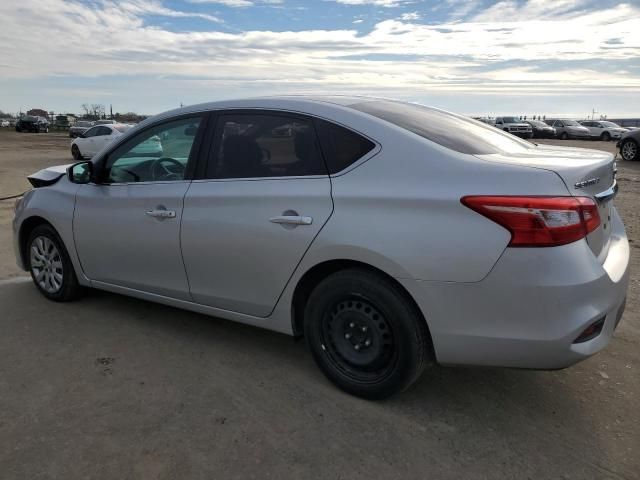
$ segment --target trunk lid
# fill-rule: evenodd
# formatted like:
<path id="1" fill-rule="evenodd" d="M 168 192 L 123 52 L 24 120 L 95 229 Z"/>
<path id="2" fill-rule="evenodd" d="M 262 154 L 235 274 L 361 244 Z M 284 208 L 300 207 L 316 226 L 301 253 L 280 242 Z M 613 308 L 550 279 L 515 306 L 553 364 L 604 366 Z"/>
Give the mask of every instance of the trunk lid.
<path id="1" fill-rule="evenodd" d="M 602 199 L 598 197 L 615 185 L 615 167 L 614 156 L 606 152 L 579 148 L 545 145 L 539 145 L 529 150 L 516 153 L 479 155 L 483 159 L 489 161 L 513 164 L 549 170 L 554 172 L 561 177 L 571 195 L 589 197 L 595 200 L 598 205 L 601 223 L 598 229 L 587 236 L 587 241 L 592 251 L 602 263 L 606 257 L 609 245 L 611 212 L 613 196 Z M 533 194 L 536 192 L 522 192 L 528 194 Z"/>

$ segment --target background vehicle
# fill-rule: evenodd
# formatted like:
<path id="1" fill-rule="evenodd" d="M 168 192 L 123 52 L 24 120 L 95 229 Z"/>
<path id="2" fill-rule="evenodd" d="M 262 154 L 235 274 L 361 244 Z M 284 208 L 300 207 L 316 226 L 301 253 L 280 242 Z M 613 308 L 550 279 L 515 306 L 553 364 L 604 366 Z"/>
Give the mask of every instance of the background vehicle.
<path id="1" fill-rule="evenodd" d="M 213 103 L 183 108 L 153 117 L 115 140 L 89 161 L 47 169 L 29 177 L 35 188 L 16 204 L 13 226 L 18 263 L 30 271 L 38 289 L 49 299 L 61 301 L 77 297 L 82 284 L 295 335 L 304 335 L 318 366 L 331 381 L 348 392 L 368 398 L 382 398 L 409 387 L 430 363 L 561 369 L 605 348 L 622 314 L 628 281 L 629 248 L 624 227 L 612 203 L 616 193 L 613 156 L 604 152 L 533 144 L 469 118 L 418 105 L 359 97 L 278 97 Z M 162 139 L 162 157 L 139 155 L 141 147 L 156 138 Z"/>
<path id="2" fill-rule="evenodd" d="M 620 154 L 624 160 L 634 161 L 640 159 L 640 155 L 639 151 L 640 147 L 640 129 L 635 129 L 623 134 L 622 138 L 618 141 L 617 146 L 620 150 Z"/>
<path id="3" fill-rule="evenodd" d="M 524 122 L 528 124 L 532 127 L 533 138 L 554 138 L 556 135 L 556 130 L 542 121 L 534 120 L 528 120 Z"/>
<path id="4" fill-rule="evenodd" d="M 77 121 L 74 125 L 69 128 L 69 138 L 75 138 L 86 132 L 90 128 L 95 124 L 90 121 Z"/>
<path id="5" fill-rule="evenodd" d="M 580 121 L 579 123 L 583 126 L 588 128 L 590 137 L 599 139 L 603 141 L 609 141 L 613 139 L 620 139 L 621 136 L 630 130 L 621 127 L 613 122 L 605 121 Z"/>
<path id="6" fill-rule="evenodd" d="M 590 137 L 589 129 L 581 125 L 576 120 L 562 119 L 546 119 L 545 123 L 555 128 L 557 137 L 564 140 L 569 139 L 585 139 Z"/>
<path id="7" fill-rule="evenodd" d="M 95 125 L 73 141 L 71 147 L 71 152 L 74 159 L 91 158 L 108 144 L 116 139 L 132 127 L 125 124 L 106 124 L 104 125 Z M 162 141 L 158 136 L 153 136 L 136 147 L 135 153 L 140 156 L 158 157 L 163 155 Z"/>
<path id="8" fill-rule="evenodd" d="M 495 122 L 495 126 L 507 132 L 522 138 L 532 138 L 533 135 L 531 125 L 527 123 L 522 121 L 516 117 L 496 117 Z"/>
<path id="9" fill-rule="evenodd" d="M 16 124 L 15 129 L 18 132 L 27 132 L 42 133 L 40 132 L 48 133 L 49 129 L 49 122 L 46 118 L 42 117 L 35 117 L 27 116 L 19 119 Z"/>
<path id="10" fill-rule="evenodd" d="M 103 119 L 105 120 L 98 120 L 94 122 L 94 125 L 110 125 L 119 123 L 115 120 Z"/>
<path id="11" fill-rule="evenodd" d="M 0 127 L 9 127 L 10 125 L 10 124 L 9 120 L 4 119 L 0 121 Z"/>

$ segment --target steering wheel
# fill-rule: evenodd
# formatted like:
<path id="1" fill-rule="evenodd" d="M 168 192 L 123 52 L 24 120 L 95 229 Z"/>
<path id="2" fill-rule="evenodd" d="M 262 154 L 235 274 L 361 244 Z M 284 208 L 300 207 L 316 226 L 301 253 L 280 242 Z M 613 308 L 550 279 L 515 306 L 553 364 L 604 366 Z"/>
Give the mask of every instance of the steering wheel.
<path id="1" fill-rule="evenodd" d="M 151 166 L 151 174 L 153 181 L 166 180 L 180 180 L 184 178 L 185 166 L 177 160 L 169 157 L 162 157 L 155 160 Z M 179 169 L 178 173 L 169 169 L 167 164 L 176 165 Z"/>

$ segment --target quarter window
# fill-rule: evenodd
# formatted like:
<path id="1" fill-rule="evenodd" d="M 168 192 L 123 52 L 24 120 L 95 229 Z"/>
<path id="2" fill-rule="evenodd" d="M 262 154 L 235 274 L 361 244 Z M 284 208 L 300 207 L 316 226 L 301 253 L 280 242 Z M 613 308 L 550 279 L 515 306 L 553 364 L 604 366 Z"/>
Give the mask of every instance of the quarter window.
<path id="1" fill-rule="evenodd" d="M 372 150 L 376 146 L 373 142 L 362 136 L 352 131 L 338 125 L 324 121 L 317 121 L 318 129 L 322 144 L 324 157 L 330 174 L 340 172 L 356 162 Z"/>
<path id="2" fill-rule="evenodd" d="M 318 148 L 315 131 L 311 121 L 298 117 L 291 117 L 284 115 L 254 114 L 230 114 L 220 116 L 217 123 L 215 139 L 215 148 L 208 164 L 206 176 L 210 178 L 253 178 L 322 175 L 327 173 Z"/>
<path id="3" fill-rule="evenodd" d="M 192 150 L 201 119 L 197 118 L 185 118 L 166 123 L 153 127 L 138 134 L 109 154 L 105 167 L 105 177 L 108 183 L 121 183 L 163 181 L 176 181 L 184 179 L 186 169 Z"/>

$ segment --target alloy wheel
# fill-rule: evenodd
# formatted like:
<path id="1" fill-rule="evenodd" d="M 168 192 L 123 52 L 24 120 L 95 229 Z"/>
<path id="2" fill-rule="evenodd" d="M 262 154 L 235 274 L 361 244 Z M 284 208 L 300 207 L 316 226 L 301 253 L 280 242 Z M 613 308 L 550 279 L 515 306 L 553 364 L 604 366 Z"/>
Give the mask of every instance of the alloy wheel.
<path id="1" fill-rule="evenodd" d="M 632 141 L 627 141 L 622 145 L 621 152 L 622 157 L 626 160 L 634 160 L 637 154 L 638 147 L 636 143 Z"/>
<path id="2" fill-rule="evenodd" d="M 51 239 L 45 236 L 38 236 L 32 241 L 30 251 L 30 267 L 36 282 L 42 289 L 48 293 L 53 294 L 57 293 L 62 287 L 64 275 L 63 264 L 59 250 Z"/>

